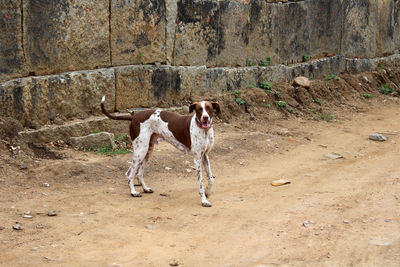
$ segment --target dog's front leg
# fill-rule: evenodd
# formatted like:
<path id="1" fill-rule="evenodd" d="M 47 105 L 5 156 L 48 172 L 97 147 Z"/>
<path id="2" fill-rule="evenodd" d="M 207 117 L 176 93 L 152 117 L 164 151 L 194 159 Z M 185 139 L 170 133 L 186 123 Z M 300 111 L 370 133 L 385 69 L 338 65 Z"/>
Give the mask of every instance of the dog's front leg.
<path id="1" fill-rule="evenodd" d="M 208 178 L 208 183 L 205 192 L 206 196 L 209 197 L 211 193 L 211 189 L 214 182 L 215 178 L 212 174 L 212 173 L 209 161 L 208 155 L 209 154 L 205 153 L 202 159 L 203 164 Z"/>
<path id="2" fill-rule="evenodd" d="M 199 187 L 199 193 L 201 197 L 202 206 L 205 207 L 210 207 L 212 206 L 210 202 L 207 200 L 203 184 L 202 173 L 201 167 L 202 159 L 201 155 L 197 156 L 196 156 L 194 160 L 194 164 L 196 169 L 196 171 Z"/>

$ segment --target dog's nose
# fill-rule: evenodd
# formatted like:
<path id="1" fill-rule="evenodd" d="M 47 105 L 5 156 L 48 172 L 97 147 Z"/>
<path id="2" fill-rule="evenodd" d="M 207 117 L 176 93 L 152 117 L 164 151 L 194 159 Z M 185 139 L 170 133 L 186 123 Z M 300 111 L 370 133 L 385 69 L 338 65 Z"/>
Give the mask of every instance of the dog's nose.
<path id="1" fill-rule="evenodd" d="M 208 122 L 209 121 L 209 117 L 207 116 L 203 116 L 203 120 L 204 122 Z"/>

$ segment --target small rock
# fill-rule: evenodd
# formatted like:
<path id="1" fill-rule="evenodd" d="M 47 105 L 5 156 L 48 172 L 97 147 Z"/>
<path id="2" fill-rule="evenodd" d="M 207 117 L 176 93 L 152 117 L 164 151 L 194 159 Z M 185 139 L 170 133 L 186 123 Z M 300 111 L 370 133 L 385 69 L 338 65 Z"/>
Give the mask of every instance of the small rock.
<path id="1" fill-rule="evenodd" d="M 0 230 L 4 230 L 5 228 L 6 227 L 0 226 Z"/>
<path id="2" fill-rule="evenodd" d="M 167 166 L 166 168 L 165 166 L 165 170 L 170 171 L 168 170 L 172 170 L 172 168 L 171 168 Z"/>
<path id="3" fill-rule="evenodd" d="M 153 226 L 151 225 L 146 225 L 145 228 L 151 230 L 153 229 Z"/>
<path id="4" fill-rule="evenodd" d="M 38 247 L 33 247 L 32 246 L 31 251 L 36 251 L 40 248 Z"/>
<path id="5" fill-rule="evenodd" d="M 239 197 L 232 197 L 232 200 L 236 202 L 242 202 L 243 200 L 243 198 Z"/>
<path id="6" fill-rule="evenodd" d="M 34 218 L 32 217 L 34 216 L 25 214 L 24 213 L 23 218 Z"/>
<path id="7" fill-rule="evenodd" d="M 293 82 L 295 84 L 293 85 L 301 86 L 307 88 L 309 88 L 311 84 L 309 79 L 308 78 L 303 76 L 298 76 L 300 77 L 296 77 Z"/>
<path id="8" fill-rule="evenodd" d="M 47 214 L 49 216 L 57 216 L 57 212 L 54 210 L 49 210 Z"/>
<path id="9" fill-rule="evenodd" d="M 244 162 L 239 162 L 240 165 L 244 165 Z"/>
<path id="10" fill-rule="evenodd" d="M 169 197 L 170 195 L 166 193 L 161 193 L 158 195 L 165 197 Z"/>
<path id="11" fill-rule="evenodd" d="M 170 263 L 168 264 L 171 266 L 179 266 L 179 263 L 175 260 L 174 260 Z"/>
<path id="12" fill-rule="evenodd" d="M 387 222 L 391 222 L 391 219 L 386 219 L 383 221 Z"/>
<path id="13" fill-rule="evenodd" d="M 42 184 L 44 187 L 50 187 L 49 183 L 46 183 L 46 182 Z"/>
<path id="14" fill-rule="evenodd" d="M 327 154 L 324 156 L 330 159 L 339 159 L 343 158 L 343 156 L 335 152 L 332 152 Z"/>
<path id="15" fill-rule="evenodd" d="M 391 245 L 392 242 L 389 239 L 385 238 L 381 238 L 383 239 L 378 239 L 370 241 L 369 244 L 380 246 L 387 246 Z"/>
<path id="16" fill-rule="evenodd" d="M 387 140 L 387 138 L 383 135 L 378 133 L 374 133 L 369 135 L 369 139 L 375 141 L 380 141 L 382 142 Z"/>
<path id="17" fill-rule="evenodd" d="M 20 224 L 19 223 L 15 223 L 17 224 L 13 225 L 13 229 L 18 231 L 21 230 L 22 230 L 22 228 Z"/>
<path id="18" fill-rule="evenodd" d="M 53 123 L 57 125 L 61 125 L 65 122 L 61 119 L 62 118 L 56 117 L 53 122 Z"/>
<path id="19" fill-rule="evenodd" d="M 110 188 L 112 187 L 108 188 L 106 192 L 109 193 L 116 193 L 115 188 Z"/>
<path id="20" fill-rule="evenodd" d="M 348 220 L 345 220 L 342 222 L 347 224 L 351 222 Z"/>
<path id="21" fill-rule="evenodd" d="M 188 173 L 189 173 L 193 170 L 187 168 L 186 171 Z"/>
<path id="22" fill-rule="evenodd" d="M 304 227 L 308 227 L 312 225 L 313 223 L 314 225 L 314 221 L 304 221 L 303 224 Z"/>
<path id="23" fill-rule="evenodd" d="M 25 170 L 29 168 L 25 165 L 21 165 L 20 168 L 21 170 Z"/>

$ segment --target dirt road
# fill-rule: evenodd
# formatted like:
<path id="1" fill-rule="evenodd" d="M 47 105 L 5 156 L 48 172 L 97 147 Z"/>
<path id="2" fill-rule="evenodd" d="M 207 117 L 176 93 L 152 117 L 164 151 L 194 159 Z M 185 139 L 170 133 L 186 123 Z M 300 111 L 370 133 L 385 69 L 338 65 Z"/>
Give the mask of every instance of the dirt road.
<path id="1" fill-rule="evenodd" d="M 211 199 L 212 208 L 202 208 L 191 160 L 167 144 L 159 144 L 147 169 L 145 180 L 155 192 L 139 198 L 130 197 L 124 174 L 131 155 L 111 157 L 67 150 L 68 157 L 62 160 L 42 160 L 19 172 L 3 170 L 4 176 L 1 181 L 0 238 L 0 266 L 168 266 L 175 264 L 184 266 L 399 266 L 400 260 L 400 107 L 394 103 L 385 105 L 381 103 L 362 113 L 347 113 L 333 123 L 295 119 L 286 120 L 250 131 L 222 123 L 216 126 L 216 144 L 211 156 L 211 164 L 217 179 Z M 385 142 L 368 141 L 368 135 L 374 132 L 384 133 L 389 139 Z M 271 181 L 282 178 L 290 180 L 291 184 L 278 187 L 270 186 Z M 345 158 L 333 160 L 323 156 L 331 151 L 341 154 Z M 23 230 L 12 230 L 14 223 L 19 222 Z M 47 216 L 48 210 L 56 210 L 57 216 Z M 24 212 L 29 212 L 34 218 L 23 218 Z M 50 187 L 45 187 L 42 183 L 49 183 Z"/>

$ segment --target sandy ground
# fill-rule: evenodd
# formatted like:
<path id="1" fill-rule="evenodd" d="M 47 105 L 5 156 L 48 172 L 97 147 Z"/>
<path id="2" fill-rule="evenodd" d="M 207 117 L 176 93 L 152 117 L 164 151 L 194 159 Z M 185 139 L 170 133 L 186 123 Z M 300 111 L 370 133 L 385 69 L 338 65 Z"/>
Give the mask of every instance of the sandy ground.
<path id="1" fill-rule="evenodd" d="M 132 199 L 124 175 L 131 155 L 110 157 L 71 150 L 62 151 L 68 156 L 62 160 L 40 160 L 18 171 L 1 168 L 0 193 L 0 266 L 168 266 L 172 265 L 189 266 L 400 266 L 400 109 L 398 103 L 377 102 L 363 112 L 342 114 L 336 122 L 331 123 L 293 118 L 259 126 L 257 130 L 249 130 L 222 123 L 216 125 L 216 143 L 211 155 L 211 163 L 216 180 L 210 200 L 214 207 L 204 209 L 201 205 L 191 159 L 164 142 L 157 146 L 145 174 L 146 183 L 156 192 Z M 384 133 L 389 139 L 385 142 L 368 141 L 368 135 L 374 132 Z M 278 187 L 271 186 L 271 181 L 282 178 L 290 180 L 291 184 Z M 331 151 L 341 154 L 345 158 L 333 160 L 323 156 Z M 19 232 L 11 227 L 17 222 L 23 227 Z M 55 210 L 58 216 L 47 216 L 48 210 Z M 22 218 L 27 211 L 34 218 Z M 50 187 L 45 187 L 42 183 L 49 183 Z"/>

